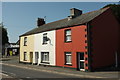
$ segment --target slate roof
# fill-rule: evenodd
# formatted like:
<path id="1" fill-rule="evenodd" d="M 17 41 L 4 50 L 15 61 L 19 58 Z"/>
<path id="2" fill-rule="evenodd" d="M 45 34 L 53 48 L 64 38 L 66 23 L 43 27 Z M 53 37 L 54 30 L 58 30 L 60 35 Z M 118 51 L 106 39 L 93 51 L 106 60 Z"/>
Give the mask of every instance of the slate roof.
<path id="1" fill-rule="evenodd" d="M 54 30 L 58 29 L 72 26 L 77 25 L 83 24 L 88 22 L 92 20 L 101 14 L 108 9 L 110 8 L 108 7 L 109 8 L 105 8 L 90 12 L 86 13 L 83 14 L 79 16 L 68 21 L 68 18 L 67 18 L 53 22 L 46 24 L 43 25 L 33 29 L 29 31 L 22 35 L 20 36 L 24 36 L 38 33 L 51 30 Z"/>

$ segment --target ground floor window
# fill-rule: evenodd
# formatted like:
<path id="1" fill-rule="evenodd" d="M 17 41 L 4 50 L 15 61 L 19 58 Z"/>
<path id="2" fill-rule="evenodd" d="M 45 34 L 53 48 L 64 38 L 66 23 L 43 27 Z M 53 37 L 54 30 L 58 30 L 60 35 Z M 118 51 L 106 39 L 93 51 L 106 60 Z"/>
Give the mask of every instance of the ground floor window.
<path id="1" fill-rule="evenodd" d="M 27 61 L 27 52 L 24 52 L 24 61 Z"/>
<path id="2" fill-rule="evenodd" d="M 41 62 L 48 63 L 49 63 L 49 52 L 42 52 L 41 55 Z"/>
<path id="3" fill-rule="evenodd" d="M 72 56 L 71 52 L 65 52 L 65 64 L 72 65 Z"/>

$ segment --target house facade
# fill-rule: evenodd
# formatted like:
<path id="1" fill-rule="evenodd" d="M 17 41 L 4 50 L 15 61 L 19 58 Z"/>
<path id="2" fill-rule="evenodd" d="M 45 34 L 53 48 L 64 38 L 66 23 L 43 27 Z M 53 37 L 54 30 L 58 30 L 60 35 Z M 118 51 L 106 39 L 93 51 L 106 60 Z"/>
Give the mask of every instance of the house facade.
<path id="1" fill-rule="evenodd" d="M 70 9 L 70 14 L 71 15 L 64 19 L 53 22 L 46 24 L 45 23 L 44 19 L 38 18 L 37 25 L 38 27 L 20 36 L 20 61 L 23 62 L 27 62 L 40 65 L 47 65 L 65 67 L 73 68 L 78 70 L 85 71 L 91 71 L 105 67 L 118 65 L 120 63 L 119 58 L 120 60 L 119 51 L 119 29 L 119 24 L 117 21 L 110 8 L 105 8 L 83 14 L 82 11 L 74 8 Z M 23 45 L 23 44 L 27 44 L 28 45 Z"/>
<path id="2" fill-rule="evenodd" d="M 75 26 L 67 28 L 65 28 L 57 30 L 56 35 L 57 36 L 56 39 L 56 64 L 57 66 L 61 66 L 75 68 L 82 70 L 88 69 L 88 67 L 86 66 L 84 66 L 84 64 L 88 64 L 88 55 L 86 53 L 88 52 L 87 45 L 87 26 L 85 25 L 78 25 L 80 26 Z"/>
<path id="3" fill-rule="evenodd" d="M 28 36 L 24 36 L 20 37 L 20 62 L 25 63 L 33 63 L 33 59 L 34 47 L 34 35 L 26 35 Z"/>
<path id="4" fill-rule="evenodd" d="M 42 65 L 50 65 L 53 66 L 51 65 L 55 66 L 56 64 L 55 65 L 56 61 L 55 63 L 56 58 L 55 51 L 55 44 L 56 46 L 55 42 L 55 38 L 56 34 L 55 30 L 51 30 L 53 31 L 48 31 L 40 33 L 33 35 L 35 36 L 34 39 L 34 45 L 35 47 L 34 48 L 35 54 L 33 54 L 33 59 L 35 64 Z"/>

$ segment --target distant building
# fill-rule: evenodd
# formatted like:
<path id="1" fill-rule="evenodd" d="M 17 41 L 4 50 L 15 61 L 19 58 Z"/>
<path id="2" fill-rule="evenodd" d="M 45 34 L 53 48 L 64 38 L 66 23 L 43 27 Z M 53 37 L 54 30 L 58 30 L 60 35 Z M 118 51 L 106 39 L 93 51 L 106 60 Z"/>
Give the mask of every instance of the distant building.
<path id="1" fill-rule="evenodd" d="M 20 62 L 25 63 L 29 63 L 41 65 L 46 65 L 57 66 L 73 68 L 83 71 L 90 71 L 110 66 L 113 66 L 117 63 L 115 62 L 120 63 L 120 56 L 118 52 L 119 34 L 119 28 L 120 26 L 112 12 L 113 11 L 109 8 L 105 8 L 83 14 L 82 11 L 75 8 L 71 8 L 73 9 L 70 9 L 70 16 L 64 19 L 46 24 L 45 23 L 43 19 L 39 18 L 38 19 L 38 28 L 36 28 L 20 36 Z"/>
<path id="2" fill-rule="evenodd" d="M 14 56 L 19 54 L 19 40 L 15 43 L 9 43 L 9 44 L 6 48 L 7 53 L 5 54 L 8 56 Z"/>

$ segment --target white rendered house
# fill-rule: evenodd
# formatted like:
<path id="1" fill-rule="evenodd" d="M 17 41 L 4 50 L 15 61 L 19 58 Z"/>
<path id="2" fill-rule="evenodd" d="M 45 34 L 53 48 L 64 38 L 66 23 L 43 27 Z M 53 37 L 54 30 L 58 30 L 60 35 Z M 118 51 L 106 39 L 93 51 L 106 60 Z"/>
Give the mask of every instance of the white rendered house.
<path id="1" fill-rule="evenodd" d="M 56 62 L 55 61 L 55 56 L 56 58 L 55 53 L 55 38 L 56 34 L 55 36 L 55 30 L 51 30 L 53 31 L 48 31 L 40 33 L 34 34 L 34 50 L 33 59 L 33 63 L 36 64 L 41 65 L 39 64 L 48 65 L 53 65 L 54 66 Z"/>

